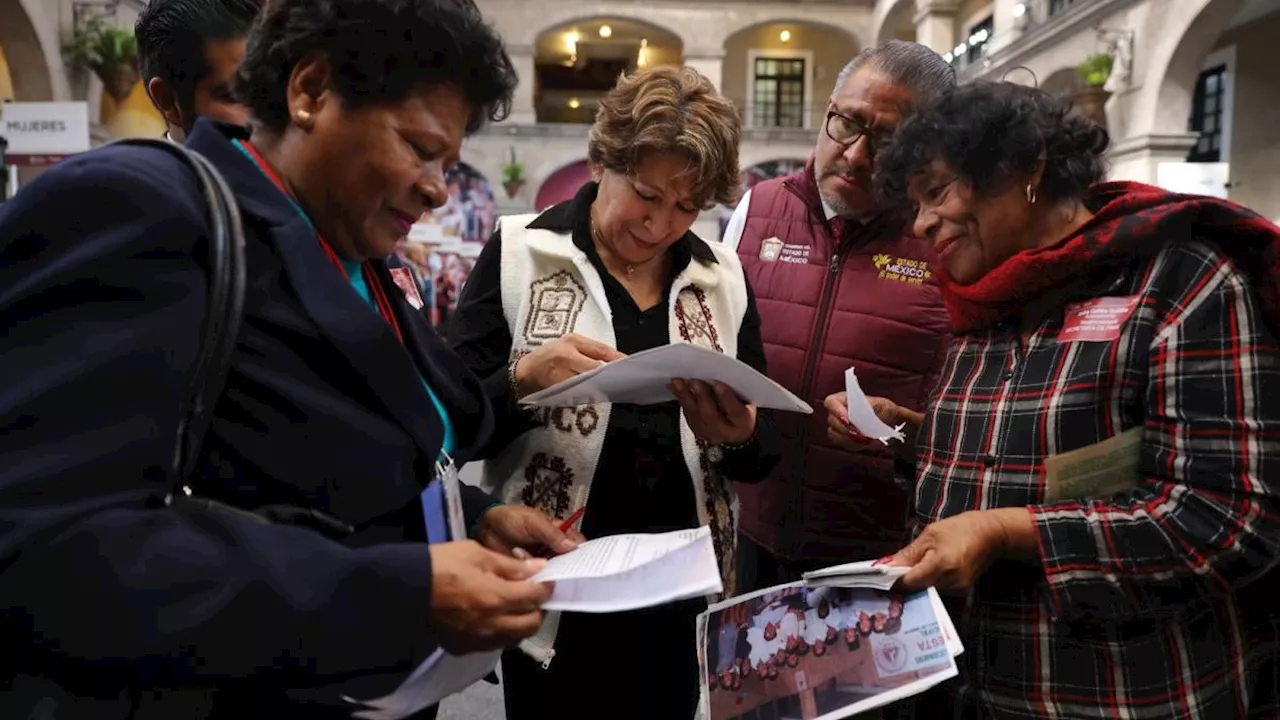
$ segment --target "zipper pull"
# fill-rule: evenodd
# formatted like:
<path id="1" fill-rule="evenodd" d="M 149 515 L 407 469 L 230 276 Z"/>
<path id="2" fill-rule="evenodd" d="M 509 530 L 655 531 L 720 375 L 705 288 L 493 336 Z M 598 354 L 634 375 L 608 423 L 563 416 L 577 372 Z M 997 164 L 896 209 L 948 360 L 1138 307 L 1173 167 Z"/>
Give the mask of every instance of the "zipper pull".
<path id="1" fill-rule="evenodd" d="M 833 253 L 830 264 L 830 273 L 834 274 L 838 273 L 840 265 L 841 257 L 839 253 Z"/>

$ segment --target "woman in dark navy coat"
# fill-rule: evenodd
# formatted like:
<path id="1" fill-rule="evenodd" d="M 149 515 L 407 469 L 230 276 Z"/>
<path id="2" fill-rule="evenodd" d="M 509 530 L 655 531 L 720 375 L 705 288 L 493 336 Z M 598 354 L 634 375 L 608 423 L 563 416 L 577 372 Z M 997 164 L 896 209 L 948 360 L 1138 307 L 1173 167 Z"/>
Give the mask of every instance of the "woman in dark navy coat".
<path id="1" fill-rule="evenodd" d="M 212 707 L 214 717 L 351 717 L 339 693 L 374 677 L 385 693 L 437 647 L 459 652 L 508 647 L 537 630 L 548 587 L 528 581 L 539 563 L 512 557 L 516 547 L 565 551 L 573 545 L 544 515 L 465 488 L 463 502 L 473 541 L 427 544 L 440 523 L 425 519 L 420 496 L 443 452 L 464 463 L 487 439 L 493 422 L 481 387 L 398 289 L 385 262 L 417 216 L 447 200 L 444 172 L 457 161 L 463 137 L 506 111 L 517 78 L 501 41 L 468 0 L 279 0 L 269 4 L 251 35 L 237 90 L 253 111 L 252 132 L 201 120 L 187 142 L 220 170 L 236 196 L 247 237 L 247 292 L 238 345 L 200 455 L 194 494 L 246 509 L 279 504 L 319 511 L 355 529 L 337 541 L 302 526 L 259 523 L 223 509 L 165 507 L 181 397 L 198 353 L 206 305 L 206 244 L 212 231 L 194 174 L 176 157 L 156 147 L 109 146 L 62 162 L 0 208 L 0 645 L 0 717 L 195 717 Z M 174 703 L 212 689 L 192 711 Z"/>

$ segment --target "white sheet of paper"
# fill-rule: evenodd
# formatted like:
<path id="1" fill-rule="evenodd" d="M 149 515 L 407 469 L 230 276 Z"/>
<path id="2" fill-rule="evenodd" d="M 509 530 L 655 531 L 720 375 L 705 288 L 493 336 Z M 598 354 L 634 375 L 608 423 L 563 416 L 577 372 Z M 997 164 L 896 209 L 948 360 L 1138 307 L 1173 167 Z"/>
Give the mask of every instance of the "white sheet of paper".
<path id="1" fill-rule="evenodd" d="M 889 426 L 879 419 L 870 405 L 857 379 L 854 368 L 850 367 L 845 374 L 849 422 L 864 436 L 878 440 L 887 446 L 890 439 L 905 441 L 905 436 L 901 431 L 906 423 L 900 424 L 895 428 Z"/>
<path id="2" fill-rule="evenodd" d="M 862 561 L 824 568 L 803 574 L 803 579 L 806 585 L 813 587 L 845 587 L 849 588 L 864 587 L 887 591 L 904 575 L 909 571 L 909 567 L 899 566 L 874 565 L 875 561 Z"/>
<path id="3" fill-rule="evenodd" d="M 501 656 L 501 651 L 484 652 L 455 656 L 439 649 L 417 667 L 411 675 L 391 694 L 379 698 L 363 701 L 344 696 L 345 701 L 368 708 L 353 711 L 352 717 L 364 720 L 401 720 L 460 691 L 481 680 L 496 668 Z"/>
<path id="4" fill-rule="evenodd" d="M 694 379 L 710 382 L 719 381 L 729 386 L 743 399 L 759 407 L 812 414 L 812 407 L 777 383 L 732 356 L 688 343 L 674 343 L 643 351 L 604 365 L 522 398 L 521 404 L 556 407 L 573 406 L 606 402 L 648 405 L 675 400 L 667 384 L 674 379 Z"/>
<path id="5" fill-rule="evenodd" d="M 570 553 L 552 558 L 532 581 L 556 583 L 552 596 L 542 607 L 547 610 L 604 613 L 624 611 L 663 604 L 682 599 L 721 592 L 723 588 L 709 528 L 704 526 L 694 529 L 654 534 L 629 534 L 604 537 L 586 542 Z"/>

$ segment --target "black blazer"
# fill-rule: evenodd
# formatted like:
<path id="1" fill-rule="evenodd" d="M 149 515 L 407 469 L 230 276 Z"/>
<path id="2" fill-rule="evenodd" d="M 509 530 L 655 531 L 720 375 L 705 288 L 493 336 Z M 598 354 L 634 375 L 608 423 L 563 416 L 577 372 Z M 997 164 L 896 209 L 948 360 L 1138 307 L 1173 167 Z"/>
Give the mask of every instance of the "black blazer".
<path id="1" fill-rule="evenodd" d="M 248 270 L 245 319 L 231 370 L 208 433 L 197 491 L 245 507 L 278 503 L 309 505 L 362 529 L 344 545 L 301 528 L 256 524 L 220 511 L 156 508 L 175 482 L 167 470 L 175 438 L 180 396 L 196 356 L 206 304 L 206 210 L 194 177 L 174 156 L 154 148 L 106 147 L 76 156 L 51 169 L 0 208 L 0 647 L 0 681 L 13 672 L 54 677 L 74 694 L 111 696 L 118 687 L 206 685 L 271 693 L 409 669 L 436 647 L 428 631 L 431 565 L 418 497 L 441 446 L 443 429 L 420 379 L 425 377 L 451 413 L 460 465 L 486 442 L 492 427 L 491 411 L 478 381 L 407 302 L 381 263 L 377 268 L 405 334 L 404 345 L 329 262 L 306 223 L 277 188 L 229 142 L 244 130 L 201 120 L 187 144 L 217 165 L 235 193 L 246 225 Z M 473 487 L 463 501 L 471 523 L 496 500 Z"/>

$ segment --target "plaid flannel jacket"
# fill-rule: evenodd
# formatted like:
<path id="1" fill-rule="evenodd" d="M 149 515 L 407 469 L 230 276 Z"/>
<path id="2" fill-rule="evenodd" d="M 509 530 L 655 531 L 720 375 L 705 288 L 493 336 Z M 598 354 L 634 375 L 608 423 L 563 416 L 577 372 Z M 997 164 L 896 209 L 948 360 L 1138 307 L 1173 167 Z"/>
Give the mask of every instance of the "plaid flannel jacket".
<path id="1" fill-rule="evenodd" d="M 917 511 L 922 524 L 975 509 L 1027 506 L 1039 531 L 1039 563 L 997 563 L 983 576 L 957 617 L 966 645 L 954 699 L 970 716 L 1000 718 L 1234 718 L 1279 716 L 1280 572 L 1274 571 L 1280 539 L 1280 345 L 1262 315 L 1250 281 L 1215 245 L 1183 241 L 1078 289 L 1072 299 L 1138 296 L 1137 307 L 1114 339 L 1059 342 L 1065 309 L 1050 311 L 1024 346 L 1015 323 L 955 338 L 920 435 Z M 1142 427 L 1139 486 L 1116 496 L 1045 501 L 1044 458 L 1091 445 L 1138 425 Z"/>

